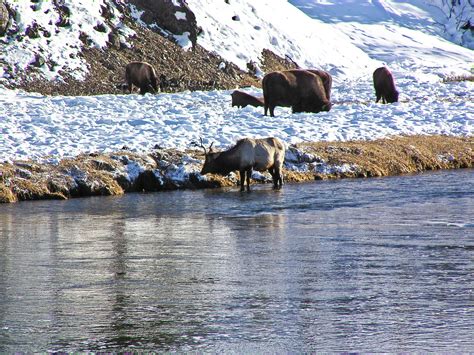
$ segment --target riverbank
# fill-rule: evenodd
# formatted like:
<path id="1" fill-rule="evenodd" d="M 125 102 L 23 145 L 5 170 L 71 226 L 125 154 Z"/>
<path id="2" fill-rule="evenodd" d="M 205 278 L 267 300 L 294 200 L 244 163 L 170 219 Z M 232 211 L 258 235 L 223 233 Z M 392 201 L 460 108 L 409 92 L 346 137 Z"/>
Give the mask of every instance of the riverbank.
<path id="1" fill-rule="evenodd" d="M 198 150 L 179 151 L 172 149 L 156 149 L 147 154 L 139 154 L 124 150 L 113 153 L 102 154 L 94 153 L 80 155 L 74 158 L 64 158 L 57 163 L 38 163 L 31 161 L 20 161 L 0 163 L 0 203 L 7 203 L 30 200 L 53 199 L 63 200 L 76 197 L 118 195 L 130 192 L 153 192 L 180 189 L 214 188 L 228 186 L 238 186 L 238 172 L 225 177 L 214 175 L 201 176 L 200 171 L 203 161 L 203 153 Z M 414 173 L 432 170 L 466 168 L 474 168 L 474 137 L 438 136 L 417 136 L 401 136 L 368 141 L 330 142 L 302 143 L 289 146 L 286 154 L 284 174 L 286 183 L 326 179 L 373 177 L 378 177 Z M 269 174 L 255 172 L 253 183 L 268 183 L 272 180 Z"/>

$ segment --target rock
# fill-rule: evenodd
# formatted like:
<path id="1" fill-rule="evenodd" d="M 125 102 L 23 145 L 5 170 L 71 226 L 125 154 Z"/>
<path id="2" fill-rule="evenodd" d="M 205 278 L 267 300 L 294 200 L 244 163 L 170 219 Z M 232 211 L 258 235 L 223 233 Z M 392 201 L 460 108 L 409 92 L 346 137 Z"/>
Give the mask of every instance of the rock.
<path id="1" fill-rule="evenodd" d="M 197 25 L 196 17 L 185 2 L 184 0 L 177 0 L 173 1 L 167 0 L 157 0 L 153 1 L 145 0 L 130 0 L 131 4 L 144 11 L 141 17 L 141 20 L 148 24 L 156 23 L 164 29 L 174 34 L 181 35 L 188 31 L 189 35 L 189 38 L 192 43 L 193 48 L 196 46 L 197 36 L 200 30 Z"/>
<path id="2" fill-rule="evenodd" d="M 3 0 L 0 0 L 0 36 L 1 36 L 5 35 L 9 27 L 10 23 L 10 17 L 8 9 L 6 5 Z"/>
<path id="3" fill-rule="evenodd" d="M 119 49 L 121 48 L 121 45 L 120 36 L 115 33 L 112 30 L 109 34 L 108 39 L 109 44 L 112 48 Z"/>
<path id="4" fill-rule="evenodd" d="M 35 67 L 42 67 L 45 63 L 45 59 L 39 54 L 35 54 L 35 58 L 31 65 Z"/>

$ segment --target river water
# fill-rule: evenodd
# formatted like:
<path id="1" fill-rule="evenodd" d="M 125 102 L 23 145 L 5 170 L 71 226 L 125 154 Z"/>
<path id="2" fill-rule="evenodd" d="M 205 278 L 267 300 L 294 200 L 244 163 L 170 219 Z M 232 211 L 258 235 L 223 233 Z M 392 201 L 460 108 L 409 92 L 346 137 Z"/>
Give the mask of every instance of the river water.
<path id="1" fill-rule="evenodd" d="M 252 193 L 239 193 L 238 188 L 213 190 L 181 191 L 56 201 L 27 202 L 0 206 L 0 352 L 89 351 L 191 351 L 245 353 L 280 352 L 422 352 L 469 352 L 474 350 L 474 170 L 459 170 L 393 178 L 328 181 L 284 186 L 282 191 L 272 191 L 270 185 L 257 186 Z"/>

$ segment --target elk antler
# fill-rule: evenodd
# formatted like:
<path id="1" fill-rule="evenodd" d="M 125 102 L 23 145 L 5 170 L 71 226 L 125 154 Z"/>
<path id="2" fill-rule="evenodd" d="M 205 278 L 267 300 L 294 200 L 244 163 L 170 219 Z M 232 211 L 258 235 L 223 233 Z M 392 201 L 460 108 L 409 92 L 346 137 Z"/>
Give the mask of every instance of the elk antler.
<path id="1" fill-rule="evenodd" d="M 195 141 L 191 142 L 191 145 L 195 146 L 199 146 L 199 147 L 203 148 L 205 156 L 206 155 L 208 155 L 211 151 L 213 143 L 214 142 L 212 142 L 207 150 L 205 146 L 204 146 L 202 137 L 200 137 L 200 144 L 196 143 Z"/>
<path id="2" fill-rule="evenodd" d="M 205 146 L 204 146 L 202 137 L 200 137 L 200 145 L 203 149 L 206 156 L 208 153 L 206 150 Z"/>

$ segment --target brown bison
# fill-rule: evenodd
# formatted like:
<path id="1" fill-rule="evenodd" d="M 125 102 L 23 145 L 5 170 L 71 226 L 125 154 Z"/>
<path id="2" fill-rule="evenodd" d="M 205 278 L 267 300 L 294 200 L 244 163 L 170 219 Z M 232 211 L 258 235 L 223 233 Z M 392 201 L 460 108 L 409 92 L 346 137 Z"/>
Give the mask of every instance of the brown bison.
<path id="1" fill-rule="evenodd" d="M 332 78 L 331 74 L 325 71 L 316 69 L 307 69 L 307 71 L 308 71 L 319 76 L 322 80 L 326 95 L 326 98 L 330 101 L 331 92 L 332 84 Z"/>
<path id="2" fill-rule="evenodd" d="M 140 89 L 140 94 L 144 95 L 144 94 L 148 92 L 155 93 L 158 91 L 158 82 L 156 72 L 152 65 L 145 62 L 131 62 L 126 65 L 125 74 L 125 80 L 128 87 L 129 93 L 132 93 L 133 84 Z"/>
<path id="3" fill-rule="evenodd" d="M 305 70 L 288 70 L 284 71 L 277 71 L 266 74 L 262 80 L 262 84 L 264 96 L 264 115 L 267 115 L 268 109 L 272 118 L 274 115 L 274 108 L 277 106 L 292 107 L 292 112 L 311 112 L 330 111 L 331 105 L 327 98 L 322 80 L 318 75 Z"/>
<path id="4" fill-rule="evenodd" d="M 399 93 L 396 89 L 394 79 L 390 71 L 385 67 L 380 67 L 375 70 L 373 74 L 373 80 L 376 96 L 376 104 L 382 97 L 382 103 L 389 103 L 398 102 Z"/>
<path id="5" fill-rule="evenodd" d="M 240 190 L 244 191 L 245 179 L 247 186 L 247 191 L 250 191 L 250 180 L 253 170 L 262 171 L 268 170 L 272 177 L 274 189 L 281 189 L 283 181 L 282 170 L 285 154 L 285 146 L 278 138 L 270 137 L 269 138 L 257 139 L 245 138 L 238 141 L 234 147 L 222 152 L 213 152 L 211 145 L 208 150 L 204 147 L 201 139 L 201 146 L 204 150 L 205 156 L 205 161 L 200 174 L 214 173 L 222 175 L 226 175 L 233 171 L 238 170 L 240 174 Z"/>
<path id="6" fill-rule="evenodd" d="M 236 106 L 239 107 L 245 107 L 249 105 L 256 107 L 264 106 L 264 102 L 263 97 L 256 97 L 245 92 L 237 90 L 236 90 L 231 93 L 232 100 L 232 107 Z"/>

